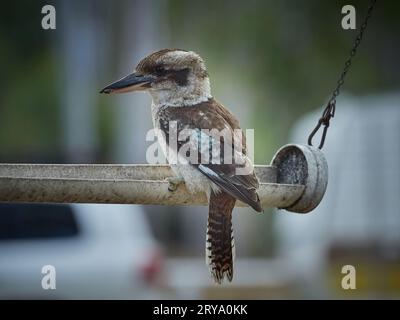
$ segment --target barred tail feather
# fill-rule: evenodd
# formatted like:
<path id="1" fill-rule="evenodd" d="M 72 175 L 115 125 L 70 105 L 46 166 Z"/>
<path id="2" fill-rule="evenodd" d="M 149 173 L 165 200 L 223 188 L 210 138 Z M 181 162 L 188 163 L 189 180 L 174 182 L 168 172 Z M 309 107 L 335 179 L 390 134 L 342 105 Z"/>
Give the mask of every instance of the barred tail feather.
<path id="1" fill-rule="evenodd" d="M 206 262 L 210 269 L 211 274 L 216 283 L 221 284 L 225 277 L 231 282 L 233 278 L 233 268 L 235 252 L 232 222 L 232 212 L 235 205 L 236 199 L 228 194 L 224 192 L 215 193 L 211 191 L 207 229 L 206 242 Z"/>

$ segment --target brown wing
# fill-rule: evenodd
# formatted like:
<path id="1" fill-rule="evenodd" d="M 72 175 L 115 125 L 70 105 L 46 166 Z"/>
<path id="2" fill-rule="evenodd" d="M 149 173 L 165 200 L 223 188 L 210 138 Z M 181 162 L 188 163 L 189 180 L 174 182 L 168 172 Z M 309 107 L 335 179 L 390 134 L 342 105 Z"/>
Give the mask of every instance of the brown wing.
<path id="1" fill-rule="evenodd" d="M 240 133 L 242 139 L 233 139 L 234 135 L 234 129 L 240 129 L 239 122 L 231 112 L 218 103 L 213 99 L 208 101 L 194 106 L 181 108 L 171 107 L 165 109 L 161 118 L 171 121 L 176 121 L 178 126 L 178 131 L 185 129 L 197 129 L 199 133 L 199 143 L 201 143 L 203 133 L 199 129 L 206 129 L 210 130 L 215 129 L 220 131 L 225 129 L 230 131 L 230 135 L 226 136 L 220 140 L 220 156 L 219 163 L 200 163 L 200 159 L 205 159 L 202 148 L 197 148 L 199 164 L 191 164 L 194 166 L 222 189 L 234 197 L 250 205 L 257 211 L 262 211 L 258 195 L 256 191 L 259 185 L 258 180 L 254 173 L 252 164 L 250 160 L 246 155 L 246 143 L 241 132 Z M 226 163 L 224 156 L 224 149 L 229 150 L 233 156 L 235 152 L 235 143 L 241 140 L 241 163 Z M 167 123 L 163 121 L 160 126 L 168 136 Z M 246 174 L 238 174 L 238 172 L 246 167 Z M 211 140 L 215 137 L 209 136 Z"/>

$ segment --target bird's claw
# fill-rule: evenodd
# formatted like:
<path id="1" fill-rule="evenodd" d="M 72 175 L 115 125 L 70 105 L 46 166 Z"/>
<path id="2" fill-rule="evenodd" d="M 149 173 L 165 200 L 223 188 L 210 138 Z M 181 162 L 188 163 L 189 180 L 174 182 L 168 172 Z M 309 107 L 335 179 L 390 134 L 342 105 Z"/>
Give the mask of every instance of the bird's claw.
<path id="1" fill-rule="evenodd" d="M 165 180 L 167 180 L 169 184 L 168 189 L 170 192 L 174 192 L 178 188 L 179 184 L 184 183 L 184 179 L 180 177 L 170 177 Z"/>

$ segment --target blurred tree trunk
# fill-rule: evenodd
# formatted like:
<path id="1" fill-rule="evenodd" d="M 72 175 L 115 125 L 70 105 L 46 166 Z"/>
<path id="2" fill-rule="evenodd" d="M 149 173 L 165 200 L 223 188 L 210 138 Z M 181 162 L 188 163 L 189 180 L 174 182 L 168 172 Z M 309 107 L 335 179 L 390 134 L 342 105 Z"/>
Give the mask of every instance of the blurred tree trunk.
<path id="1" fill-rule="evenodd" d="M 62 61 L 60 68 L 63 69 L 61 84 L 61 97 L 64 150 L 66 154 L 66 162 L 88 162 L 93 161 L 98 147 L 98 136 L 96 130 L 97 113 L 95 100 L 98 92 L 96 85 L 96 73 L 98 65 L 96 51 L 102 49 L 98 40 L 101 33 L 101 26 L 96 18 L 96 11 L 92 9 L 96 1 L 61 1 L 57 9 L 57 20 L 58 26 L 55 32 L 60 33 L 60 42 Z"/>
<path id="2" fill-rule="evenodd" d="M 117 44 L 112 55 L 116 62 L 118 77 L 121 77 L 133 71 L 135 66 L 139 60 L 151 52 L 159 49 L 161 44 L 164 43 L 165 33 L 166 28 L 163 24 L 161 15 L 163 3 L 151 0 L 140 0 L 138 1 L 126 1 L 115 3 L 119 6 L 117 26 L 114 30 L 118 33 L 114 35 L 118 39 Z M 144 163 L 147 143 L 145 139 L 147 131 L 152 128 L 150 108 L 150 97 L 146 94 L 138 93 L 117 96 L 118 102 L 116 108 L 116 140 L 114 154 L 114 160 L 118 162 L 135 163 Z"/>

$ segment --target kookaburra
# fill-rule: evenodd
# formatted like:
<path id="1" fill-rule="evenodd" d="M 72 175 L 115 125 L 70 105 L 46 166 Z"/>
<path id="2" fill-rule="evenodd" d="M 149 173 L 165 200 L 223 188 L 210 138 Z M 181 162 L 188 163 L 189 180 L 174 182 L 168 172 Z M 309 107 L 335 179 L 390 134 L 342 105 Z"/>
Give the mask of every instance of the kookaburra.
<path id="1" fill-rule="evenodd" d="M 219 151 L 228 150 L 233 154 L 238 152 L 235 148 L 240 127 L 237 119 L 230 111 L 216 101 L 211 94 L 209 77 L 204 63 L 201 57 L 194 52 L 177 49 L 164 49 L 153 53 L 141 60 L 133 73 L 105 87 L 100 93 L 118 93 L 144 90 L 149 92 L 152 98 L 151 110 L 154 127 L 162 133 L 158 136 L 158 140 L 172 169 L 178 178 L 182 179 L 190 192 L 205 192 L 209 200 L 209 209 L 206 239 L 206 259 L 213 277 L 217 283 L 221 283 L 225 277 L 231 282 L 233 275 L 234 245 L 232 222 L 232 212 L 237 199 L 247 204 L 260 213 L 262 209 L 257 191 L 259 184 L 258 180 L 254 173 L 252 164 L 246 153 L 246 143 L 244 137 L 240 132 L 240 153 L 241 161 L 225 161 L 222 153 L 215 162 L 214 152 L 202 147 L 206 137 L 211 142 L 216 139 L 214 135 L 207 136 L 207 130 L 228 130 L 230 137 L 223 137 L 223 141 L 219 141 Z M 197 138 L 195 145 L 190 151 L 195 153 L 196 161 L 181 161 L 171 162 L 170 151 L 171 125 L 174 121 L 178 136 L 182 130 L 192 130 Z M 175 148 L 178 153 L 185 141 L 178 141 Z M 244 174 L 238 174 L 238 169 L 248 167 Z M 206 159 L 211 160 L 203 162 L 199 159 Z"/>

